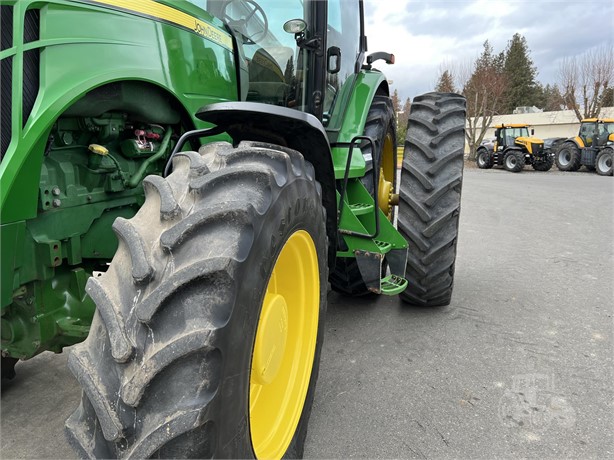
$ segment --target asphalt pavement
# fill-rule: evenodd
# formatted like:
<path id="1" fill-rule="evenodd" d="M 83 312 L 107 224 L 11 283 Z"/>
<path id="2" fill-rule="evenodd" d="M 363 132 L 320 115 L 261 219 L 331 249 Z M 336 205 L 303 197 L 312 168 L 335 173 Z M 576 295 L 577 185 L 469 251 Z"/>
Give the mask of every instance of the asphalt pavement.
<path id="1" fill-rule="evenodd" d="M 497 169 L 485 171 L 467 168 L 465 174 L 454 293 L 450 307 L 430 309 L 407 307 L 395 297 L 349 298 L 330 293 L 321 368 L 305 451 L 306 458 L 570 458 L 597 459 L 614 457 L 614 286 L 614 180 L 590 172 L 562 173 L 555 171 L 540 174 L 527 167 L 518 175 Z M 63 435 L 64 420 L 78 404 L 79 388 L 66 366 L 66 355 L 44 354 L 16 366 L 18 377 L 3 388 L 0 403 L 0 458 L 75 458 Z"/>

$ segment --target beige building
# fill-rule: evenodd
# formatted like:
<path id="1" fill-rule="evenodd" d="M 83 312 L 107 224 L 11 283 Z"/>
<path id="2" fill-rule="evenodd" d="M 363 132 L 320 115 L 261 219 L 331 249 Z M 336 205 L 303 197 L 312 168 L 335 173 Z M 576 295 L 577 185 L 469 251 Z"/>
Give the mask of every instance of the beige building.
<path id="1" fill-rule="evenodd" d="M 485 138 L 494 138 L 494 126 L 503 123 L 525 123 L 530 125 L 535 131 L 534 136 L 543 139 L 557 137 L 572 137 L 578 134 L 580 123 L 572 110 L 567 110 L 563 111 L 544 112 L 530 113 L 521 113 L 506 115 L 494 116 L 491 126 L 486 133 Z M 614 118 L 614 107 L 610 107 L 601 109 L 600 118 Z"/>

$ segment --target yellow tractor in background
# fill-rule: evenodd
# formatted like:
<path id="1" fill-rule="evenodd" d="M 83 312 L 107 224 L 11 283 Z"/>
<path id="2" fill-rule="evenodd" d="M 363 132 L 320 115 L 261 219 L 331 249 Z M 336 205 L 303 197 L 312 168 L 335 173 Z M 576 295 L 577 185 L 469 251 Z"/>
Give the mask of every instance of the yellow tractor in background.
<path id="1" fill-rule="evenodd" d="M 544 140 L 533 137 L 534 129 L 529 136 L 529 124 L 500 124 L 495 127 L 495 143 L 482 145 L 477 150 L 476 160 L 478 168 L 489 169 L 496 165 L 502 166 L 510 172 L 520 172 L 526 163 L 532 165 L 536 171 L 549 171 L 554 163 L 549 151 L 544 148 Z"/>
<path id="2" fill-rule="evenodd" d="M 572 138 L 559 140 L 556 145 L 555 161 L 559 170 L 564 171 L 576 171 L 584 165 L 590 170 L 595 170 L 599 175 L 612 176 L 613 172 L 612 161 L 614 154 L 614 119 L 603 119 L 591 118 L 582 120 L 578 135 Z"/>

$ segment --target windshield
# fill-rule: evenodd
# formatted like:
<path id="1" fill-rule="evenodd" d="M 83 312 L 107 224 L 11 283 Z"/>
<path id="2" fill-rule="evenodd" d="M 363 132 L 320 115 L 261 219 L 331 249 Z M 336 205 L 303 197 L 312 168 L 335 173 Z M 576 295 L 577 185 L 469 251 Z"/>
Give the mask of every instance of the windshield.
<path id="1" fill-rule="evenodd" d="M 529 131 L 527 127 L 522 127 L 518 128 L 506 128 L 506 136 L 515 139 L 519 137 L 529 137 Z"/>
<path id="2" fill-rule="evenodd" d="M 234 32 L 246 62 L 249 85 L 247 100 L 306 110 L 305 79 L 307 72 L 307 53 L 297 47 L 294 34 L 283 31 L 283 26 L 289 19 L 305 19 L 305 14 L 303 0 L 234 0 L 227 1 L 209 0 L 208 9 L 226 23 Z"/>

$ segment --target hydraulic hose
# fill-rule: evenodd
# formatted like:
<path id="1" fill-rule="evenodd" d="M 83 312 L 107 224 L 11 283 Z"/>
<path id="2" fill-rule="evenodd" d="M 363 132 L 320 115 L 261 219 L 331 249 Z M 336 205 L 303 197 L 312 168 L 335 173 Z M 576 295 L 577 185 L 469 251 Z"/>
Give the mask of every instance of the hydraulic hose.
<path id="1" fill-rule="evenodd" d="M 158 152 L 145 160 L 141 165 L 138 170 L 125 185 L 129 188 L 136 188 L 143 179 L 146 173 L 147 168 L 154 162 L 158 160 L 163 157 L 166 152 L 169 145 L 170 140 L 172 133 L 171 126 L 168 126 L 166 132 L 162 141 Z"/>

